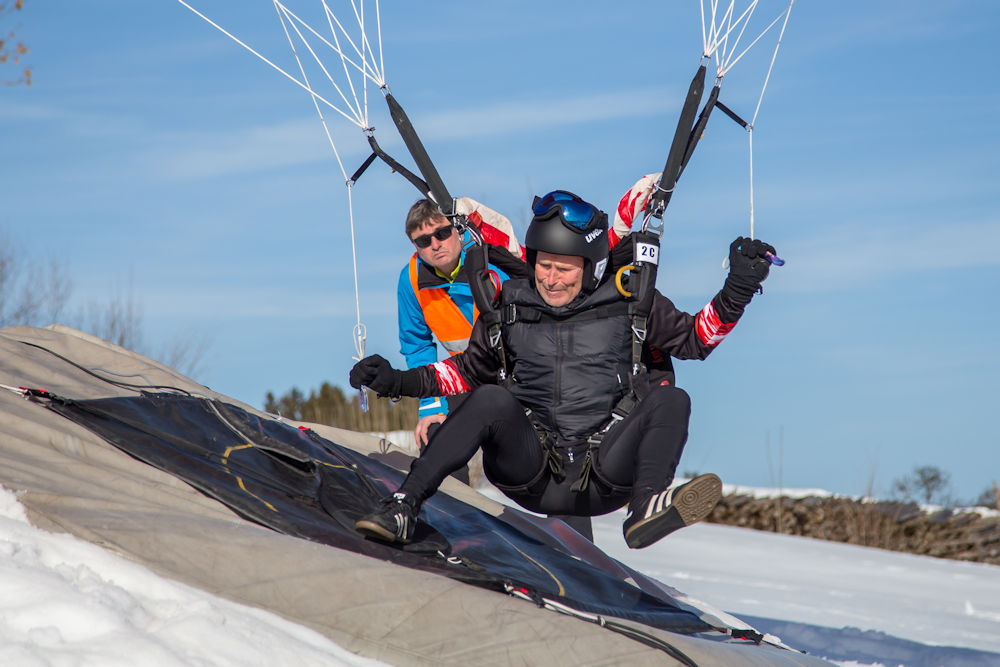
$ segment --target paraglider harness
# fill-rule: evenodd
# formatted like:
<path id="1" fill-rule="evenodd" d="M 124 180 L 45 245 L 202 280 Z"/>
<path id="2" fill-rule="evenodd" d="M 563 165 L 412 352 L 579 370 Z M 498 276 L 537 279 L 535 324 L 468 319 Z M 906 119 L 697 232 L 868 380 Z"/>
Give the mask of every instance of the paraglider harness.
<path id="1" fill-rule="evenodd" d="M 696 122 L 695 118 L 704 86 L 705 68 L 703 64 L 691 84 L 673 139 L 662 176 L 647 204 L 641 230 L 631 233 L 610 253 L 609 272 L 625 302 L 632 333 L 631 369 L 628 392 L 616 403 L 607 422 L 587 438 L 584 464 L 579 477 L 570 489 L 575 492 L 587 490 L 596 451 L 612 428 L 628 416 L 648 390 L 648 370 L 641 357 L 654 296 L 659 254 L 659 239 L 663 231 L 662 217 L 678 179 L 699 140 L 713 106 L 717 104 L 717 92 L 712 95 Z M 500 279 L 490 264 L 503 270 L 512 278 L 534 278 L 526 263 L 503 248 L 487 243 L 478 229 L 456 210 L 456 205 L 405 112 L 389 92 L 384 90 L 391 118 L 424 179 L 412 173 L 384 152 L 369 131 L 368 140 L 373 152 L 348 181 L 354 183 L 378 157 L 402 175 L 423 193 L 434 200 L 445 217 L 461 232 L 467 232 L 478 249 L 468 248 L 469 285 L 480 317 L 487 328 L 488 340 L 500 363 L 497 380 L 504 386 L 510 385 L 508 357 L 504 347 L 503 329 L 517 321 L 539 321 L 551 315 L 525 307 L 502 306 Z M 526 411 L 548 453 L 548 465 L 554 479 L 565 479 L 562 453 L 557 450 L 555 434 Z M 621 314 L 605 308 L 576 314 L 563 319 L 606 317 Z M 571 449 L 567 454 L 571 464 L 575 457 Z M 652 217 L 659 221 L 658 225 L 650 225 Z M 627 286 L 624 279 L 628 271 Z"/>
<path id="2" fill-rule="evenodd" d="M 509 387 L 511 383 L 509 358 L 504 344 L 504 329 L 520 322 L 556 321 L 561 322 L 609 317 L 625 314 L 629 316 L 632 338 L 629 389 L 615 405 L 607 421 L 585 440 L 584 461 L 578 478 L 571 487 L 572 492 L 584 492 L 589 485 L 595 456 L 605 437 L 617 424 L 627 417 L 648 391 L 648 371 L 642 355 L 650 312 L 652 308 L 659 255 L 659 235 L 649 231 L 639 231 L 628 235 L 612 252 L 609 262 L 609 275 L 623 299 L 622 307 L 599 307 L 560 318 L 526 305 L 502 304 L 501 292 L 487 267 L 491 263 L 516 278 L 528 278 L 532 276 L 527 264 L 498 247 L 485 244 L 482 252 L 468 252 L 470 287 L 478 309 L 480 319 L 486 327 L 488 342 L 499 362 L 498 383 Z M 556 434 L 538 420 L 529 408 L 526 413 L 547 452 L 547 465 L 552 477 L 559 481 L 565 480 L 564 459 L 574 463 L 576 446 L 558 446 Z M 626 491 L 613 486 L 612 491 Z"/>
<path id="3" fill-rule="evenodd" d="M 654 296 L 663 223 L 662 219 L 677 182 L 702 135 L 712 109 L 717 106 L 728 112 L 718 101 L 717 85 L 699 115 L 698 110 L 704 89 L 706 67 L 702 63 L 690 84 L 660 179 L 646 204 L 641 230 L 629 233 L 610 254 L 609 267 L 619 293 L 624 297 L 631 322 L 632 338 L 631 371 L 629 378 L 629 390 L 615 405 L 607 422 L 587 438 L 584 463 L 579 477 L 570 489 L 581 493 L 588 487 L 596 453 L 608 433 L 631 412 L 649 390 L 649 371 L 641 358 Z M 483 253 L 470 253 L 470 287 L 477 306 L 487 328 L 489 343 L 500 361 L 499 379 L 501 384 L 509 385 L 508 359 L 503 343 L 503 328 L 518 320 L 525 321 L 537 317 L 536 321 L 552 316 L 526 307 L 502 306 L 500 290 L 487 268 L 491 262 L 503 269 L 512 277 L 532 277 L 524 262 L 511 257 L 519 266 L 511 266 L 500 257 L 503 250 L 481 244 Z M 543 445 L 548 450 L 548 465 L 554 479 L 564 479 L 562 454 L 558 451 L 554 434 L 527 411 Z M 595 317 L 594 311 L 585 311 L 559 320 L 568 322 L 575 318 Z M 571 450 L 567 453 L 571 464 L 575 456 Z M 629 272 L 627 286 L 624 281 L 624 272 Z"/>

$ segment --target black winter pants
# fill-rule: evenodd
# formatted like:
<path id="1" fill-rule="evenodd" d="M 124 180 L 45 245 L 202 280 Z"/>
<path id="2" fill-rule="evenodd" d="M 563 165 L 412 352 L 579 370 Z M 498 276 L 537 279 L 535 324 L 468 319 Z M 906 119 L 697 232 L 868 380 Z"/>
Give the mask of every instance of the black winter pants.
<path id="1" fill-rule="evenodd" d="M 517 503 L 532 511 L 554 515 L 594 516 L 612 511 L 624 505 L 639 490 L 660 491 L 671 482 L 687 437 L 690 403 L 688 395 L 680 388 L 669 386 L 656 386 L 627 416 L 607 433 L 597 452 L 587 488 L 582 491 L 570 491 L 583 469 L 584 453 L 579 450 L 571 463 L 564 457 L 564 476 L 553 475 L 548 464 L 548 454 L 521 405 L 505 387 L 485 385 L 474 390 L 456 411 L 442 423 L 411 468 L 399 490 L 423 501 L 435 492 L 446 476 L 465 465 L 480 447 L 483 452 L 484 472 L 489 480 Z"/>

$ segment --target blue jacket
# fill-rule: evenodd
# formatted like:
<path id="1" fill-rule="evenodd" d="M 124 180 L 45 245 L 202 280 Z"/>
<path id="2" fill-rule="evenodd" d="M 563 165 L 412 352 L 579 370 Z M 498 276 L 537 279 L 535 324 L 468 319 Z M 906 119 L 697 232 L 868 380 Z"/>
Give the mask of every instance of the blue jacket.
<path id="1" fill-rule="evenodd" d="M 400 273 L 397 290 L 399 340 L 401 353 L 410 369 L 433 363 L 439 360 L 438 345 L 422 311 L 410 279 L 408 261 Z M 474 316 L 474 300 L 465 273 L 465 249 L 460 257 L 460 268 L 453 282 L 441 276 L 429 265 L 418 258 L 418 289 L 444 289 L 452 301 L 471 324 Z M 448 413 L 447 401 L 440 397 L 420 399 L 419 417 Z M 507 279 L 507 274 L 490 264 L 490 269 L 496 271 L 502 281 Z"/>

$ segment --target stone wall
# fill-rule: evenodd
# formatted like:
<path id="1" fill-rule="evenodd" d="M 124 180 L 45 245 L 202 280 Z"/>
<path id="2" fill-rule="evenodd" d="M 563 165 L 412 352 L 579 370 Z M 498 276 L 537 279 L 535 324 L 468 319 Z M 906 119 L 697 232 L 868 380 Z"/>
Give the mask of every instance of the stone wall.
<path id="1" fill-rule="evenodd" d="M 994 511 L 983 517 L 978 512 L 946 510 L 926 512 L 913 503 L 867 502 L 835 497 L 777 498 L 755 498 L 745 495 L 730 495 L 724 497 L 709 517 L 710 522 L 874 547 L 937 557 L 980 562 L 1000 565 L 1000 516 Z"/>

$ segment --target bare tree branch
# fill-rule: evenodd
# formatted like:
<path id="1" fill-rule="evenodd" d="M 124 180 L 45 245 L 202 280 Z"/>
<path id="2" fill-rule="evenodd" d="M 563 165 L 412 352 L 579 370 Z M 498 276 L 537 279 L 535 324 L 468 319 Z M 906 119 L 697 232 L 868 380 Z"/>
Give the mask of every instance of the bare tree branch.
<path id="1" fill-rule="evenodd" d="M 13 42 L 18 28 L 14 27 L 8 31 L 0 32 L 0 65 L 10 64 L 17 67 L 20 71 L 18 78 L 11 80 L 0 77 L 0 83 L 11 86 L 23 84 L 30 87 L 32 83 L 32 68 L 22 65 L 22 59 L 29 51 L 28 47 L 22 42 Z M 15 11 L 21 11 L 23 7 L 23 0 L 16 0 L 13 4 L 6 2 L 0 5 L 0 23 L 4 23 Z"/>

